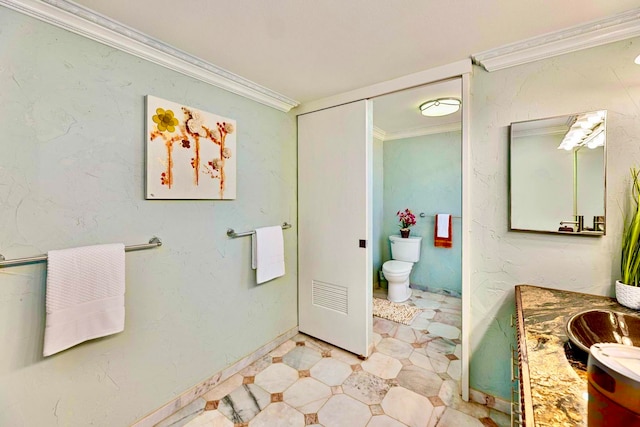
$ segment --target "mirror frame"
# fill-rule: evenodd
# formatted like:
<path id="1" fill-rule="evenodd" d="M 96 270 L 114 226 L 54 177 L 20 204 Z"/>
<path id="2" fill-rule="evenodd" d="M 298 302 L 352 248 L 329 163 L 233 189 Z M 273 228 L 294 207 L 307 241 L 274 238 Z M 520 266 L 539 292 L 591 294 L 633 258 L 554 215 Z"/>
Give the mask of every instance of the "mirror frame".
<path id="1" fill-rule="evenodd" d="M 607 227 L 607 216 L 606 212 L 607 192 L 607 132 L 608 111 L 604 109 L 596 109 L 589 111 L 541 118 L 510 123 L 509 128 L 508 166 L 507 170 L 508 174 L 507 178 L 508 192 L 508 231 L 533 233 L 542 234 L 549 234 L 575 236 L 600 237 L 606 235 Z M 573 231 L 573 232 L 553 230 L 539 230 L 520 228 L 514 228 L 512 222 L 512 213 L 513 207 L 512 203 L 513 197 L 512 168 L 512 156 L 514 140 L 513 132 L 513 126 L 519 124 L 545 120 L 556 119 L 590 113 L 603 110 L 605 114 L 604 128 L 605 142 L 603 148 L 603 189 L 604 227 L 604 231 L 592 231 L 588 230 L 580 232 Z"/>

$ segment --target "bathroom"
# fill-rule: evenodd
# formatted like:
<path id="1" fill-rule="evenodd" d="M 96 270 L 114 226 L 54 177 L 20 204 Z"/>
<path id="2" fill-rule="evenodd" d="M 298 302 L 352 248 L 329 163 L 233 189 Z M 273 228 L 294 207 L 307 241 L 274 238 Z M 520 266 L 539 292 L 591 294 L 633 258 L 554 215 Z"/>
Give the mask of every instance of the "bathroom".
<path id="1" fill-rule="evenodd" d="M 421 237 L 419 261 L 413 265 L 410 277 L 411 286 L 416 289 L 458 297 L 462 294 L 461 260 L 462 253 L 461 236 L 462 167 L 461 113 L 459 109 L 449 114 L 434 117 L 422 115 L 419 106 L 431 100 L 449 98 L 455 100 L 461 100 L 461 80 L 455 79 L 379 97 L 373 100 L 374 142 L 373 158 L 373 287 L 387 290 L 387 280 L 381 280 L 381 272 L 385 261 L 391 260 L 389 236 L 399 236 L 400 223 L 397 212 L 409 208 L 416 217 L 416 225 L 410 228 L 410 237 Z M 435 214 L 451 214 L 452 243 L 450 248 L 434 246 Z"/>
<path id="2" fill-rule="evenodd" d="M 4 351 L 0 353 L 0 424 L 9 426 L 52 425 L 129 425 L 279 337 L 294 333 L 297 326 L 297 211 L 296 114 L 281 111 L 99 43 L 2 6 L 0 13 L 0 44 L 4 65 L 0 71 L 3 133 L 0 161 L 0 253 L 8 258 L 27 257 L 54 249 L 110 242 L 141 243 L 156 235 L 164 240 L 162 248 L 127 254 L 127 326 L 123 333 L 74 348 L 53 358 L 42 358 L 42 346 L 45 266 L 38 264 L 0 269 L 0 334 Z M 490 72 L 475 64 L 469 77 L 473 92 L 468 104 L 472 147 L 468 164 L 462 164 L 462 184 L 469 184 L 469 292 L 470 387 L 497 398 L 510 401 L 509 347 L 515 341 L 509 332 L 514 303 L 513 285 L 527 283 L 610 296 L 617 269 L 619 233 L 629 168 L 640 163 L 637 137 L 640 133 L 640 74 L 633 60 L 638 54 L 640 39 L 636 37 Z M 607 179 L 607 236 L 591 239 L 508 232 L 508 159 L 509 123 L 595 109 L 607 109 L 609 140 Z M 238 121 L 238 198 L 233 202 L 144 200 L 144 97 L 149 94 L 207 108 Z M 226 238 L 227 227 L 243 231 L 287 221 L 295 226 L 284 232 L 287 275 L 263 286 L 256 286 L 250 259 L 250 240 Z M 379 234 L 380 264 L 388 259 L 386 235 L 396 233 L 395 211 L 406 208 L 426 214 L 411 231 L 423 237 L 422 259 L 428 260 L 462 247 L 461 219 L 453 220 L 453 250 L 432 247 L 433 213 L 462 214 L 456 205 L 432 204 L 408 197 L 385 205 Z M 441 259 L 419 267 L 427 278 L 448 263 Z M 402 160 L 395 152 L 388 163 Z"/>

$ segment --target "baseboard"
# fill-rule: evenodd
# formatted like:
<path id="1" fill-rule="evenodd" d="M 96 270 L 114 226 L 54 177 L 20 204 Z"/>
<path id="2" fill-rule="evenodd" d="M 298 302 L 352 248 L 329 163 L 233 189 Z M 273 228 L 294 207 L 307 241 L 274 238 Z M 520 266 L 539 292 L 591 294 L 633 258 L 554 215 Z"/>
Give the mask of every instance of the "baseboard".
<path id="1" fill-rule="evenodd" d="M 216 386 L 275 349 L 282 344 L 293 337 L 298 333 L 298 327 L 296 326 L 258 349 L 254 352 L 202 382 L 193 387 L 161 407 L 133 424 L 132 427 L 152 427 L 185 407 Z"/>
<path id="2" fill-rule="evenodd" d="M 506 414 L 511 414 L 511 402 L 496 397 L 482 392 L 474 389 L 470 389 L 470 400 L 477 403 L 484 405 Z"/>

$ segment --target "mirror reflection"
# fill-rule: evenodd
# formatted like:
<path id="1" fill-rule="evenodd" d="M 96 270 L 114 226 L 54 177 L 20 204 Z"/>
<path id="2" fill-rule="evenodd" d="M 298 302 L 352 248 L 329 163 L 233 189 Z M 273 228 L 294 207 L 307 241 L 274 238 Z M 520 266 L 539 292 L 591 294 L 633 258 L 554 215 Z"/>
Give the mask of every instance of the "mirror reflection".
<path id="1" fill-rule="evenodd" d="M 595 111 L 544 119 L 512 123 L 510 145 L 510 230 L 585 235 L 605 235 L 606 110 Z"/>

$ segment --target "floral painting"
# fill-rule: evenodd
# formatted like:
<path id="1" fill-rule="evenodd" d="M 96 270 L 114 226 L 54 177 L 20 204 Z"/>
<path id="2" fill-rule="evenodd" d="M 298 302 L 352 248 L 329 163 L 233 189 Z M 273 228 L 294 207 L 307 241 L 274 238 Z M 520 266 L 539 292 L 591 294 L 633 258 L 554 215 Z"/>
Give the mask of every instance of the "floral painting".
<path id="1" fill-rule="evenodd" d="M 236 122 L 230 119 L 148 95 L 146 107 L 147 159 L 146 192 L 147 199 L 236 199 Z"/>

